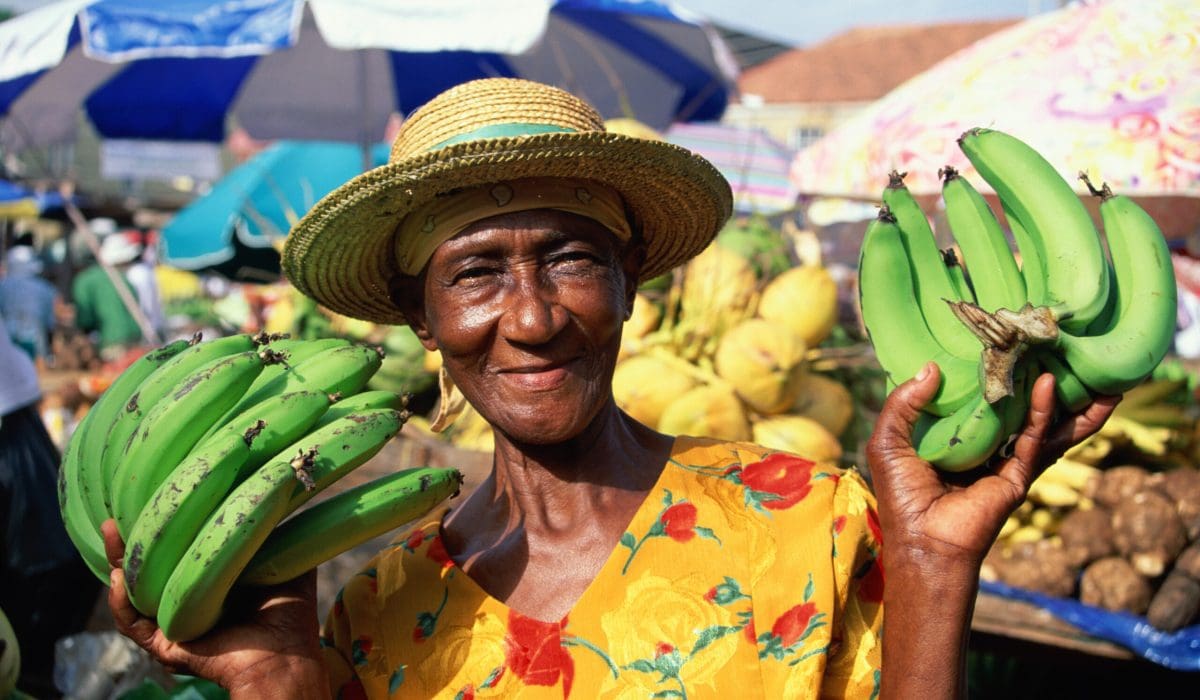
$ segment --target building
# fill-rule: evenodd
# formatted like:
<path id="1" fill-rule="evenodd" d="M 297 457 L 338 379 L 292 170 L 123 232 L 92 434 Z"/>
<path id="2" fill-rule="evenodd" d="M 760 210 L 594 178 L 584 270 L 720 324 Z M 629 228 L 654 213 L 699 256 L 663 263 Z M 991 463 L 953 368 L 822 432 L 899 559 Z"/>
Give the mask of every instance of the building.
<path id="1" fill-rule="evenodd" d="M 777 139 L 793 148 L 802 149 L 866 106 L 943 59 L 985 37 L 1018 21 L 1013 20 L 863 27 L 850 30 L 807 48 L 792 49 L 745 69 L 738 82 L 742 103 L 730 105 L 722 119 L 728 124 L 762 126 Z"/>

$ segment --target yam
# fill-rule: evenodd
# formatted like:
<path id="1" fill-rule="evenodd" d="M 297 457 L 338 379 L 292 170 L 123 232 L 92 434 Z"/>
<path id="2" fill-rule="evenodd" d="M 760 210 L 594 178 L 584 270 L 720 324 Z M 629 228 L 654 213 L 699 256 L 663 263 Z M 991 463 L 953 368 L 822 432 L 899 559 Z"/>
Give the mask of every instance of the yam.
<path id="1" fill-rule="evenodd" d="M 1153 578 L 1163 574 L 1187 544 L 1186 532 L 1173 503 L 1157 491 L 1143 491 L 1120 503 L 1113 511 L 1112 523 L 1115 545 L 1118 552 L 1127 558 L 1136 570 L 1143 575 Z"/>
<path id="2" fill-rule="evenodd" d="M 1059 525 L 1057 534 L 1061 539 L 1065 550 L 1074 563 L 1081 567 L 1099 559 L 1115 553 L 1113 528 L 1111 523 L 1112 515 L 1108 509 L 1098 506 L 1089 510 L 1072 510 L 1064 517 Z"/>
<path id="3" fill-rule="evenodd" d="M 1113 611 L 1125 611 L 1140 615 L 1147 611 L 1151 595 L 1151 587 L 1148 580 L 1136 571 L 1130 563 L 1122 557 L 1104 557 L 1092 563 L 1084 570 L 1080 582 L 1080 602 Z"/>
<path id="4" fill-rule="evenodd" d="M 1113 510 L 1121 503 L 1143 490 L 1150 476 L 1150 472 L 1140 466 L 1132 465 L 1123 465 L 1114 467 L 1104 470 L 1099 481 L 1095 485 L 1095 492 L 1087 494 L 1097 503 Z"/>

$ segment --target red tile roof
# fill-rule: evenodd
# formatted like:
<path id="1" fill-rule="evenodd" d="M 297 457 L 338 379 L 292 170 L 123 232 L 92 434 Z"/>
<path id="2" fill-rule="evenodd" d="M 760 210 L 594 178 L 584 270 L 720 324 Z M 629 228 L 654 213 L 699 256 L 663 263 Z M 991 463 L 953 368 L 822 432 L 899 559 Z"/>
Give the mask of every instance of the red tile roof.
<path id="1" fill-rule="evenodd" d="M 739 91 L 760 96 L 768 103 L 873 101 L 956 51 L 1019 20 L 1013 19 L 996 21 L 866 27 L 850 30 L 809 48 L 791 50 L 744 71 L 738 82 Z"/>

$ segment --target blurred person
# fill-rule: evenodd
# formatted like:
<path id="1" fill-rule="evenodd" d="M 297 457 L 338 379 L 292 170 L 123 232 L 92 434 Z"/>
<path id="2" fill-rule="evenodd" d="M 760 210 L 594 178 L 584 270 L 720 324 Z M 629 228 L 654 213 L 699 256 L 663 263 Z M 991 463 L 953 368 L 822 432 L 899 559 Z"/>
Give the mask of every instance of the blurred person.
<path id="1" fill-rule="evenodd" d="M 83 270 L 74 280 L 72 286 L 76 325 L 80 330 L 97 333 L 100 358 L 110 361 L 120 357 L 131 347 L 140 344 L 142 333 L 137 321 L 125 305 L 120 295 L 102 266 L 98 262 Z M 141 254 L 141 245 L 133 238 L 121 232 L 104 237 L 100 249 L 100 260 L 115 269 L 135 299 L 138 293 L 126 276 L 128 269 Z"/>
<path id="2" fill-rule="evenodd" d="M 134 288 L 140 308 L 147 319 L 152 329 L 161 336 L 165 325 L 162 307 L 155 270 L 156 258 L 155 248 L 152 241 L 153 232 L 144 233 L 135 229 L 122 232 L 122 234 L 138 240 L 141 247 L 141 253 L 129 266 L 125 273 L 126 278 Z"/>
<path id="3" fill-rule="evenodd" d="M 12 343 L 7 334 L 0 333 L 0 606 L 10 618 L 22 651 L 22 670 L 18 688 L 36 697 L 56 696 L 52 680 L 55 640 L 82 630 L 94 606 L 99 584 L 88 570 L 66 534 L 57 503 L 56 479 L 60 457 L 39 415 L 38 405 L 42 395 L 32 360 Z"/>
<path id="4" fill-rule="evenodd" d="M 55 308 L 59 298 L 58 290 L 49 282 L 41 277 L 43 262 L 31 246 L 19 245 L 10 249 L 5 256 L 4 273 L 0 278 L 0 313 L 5 319 L 5 328 L 13 343 L 28 354 L 38 368 L 44 368 L 49 349 L 49 338 L 56 325 Z"/>

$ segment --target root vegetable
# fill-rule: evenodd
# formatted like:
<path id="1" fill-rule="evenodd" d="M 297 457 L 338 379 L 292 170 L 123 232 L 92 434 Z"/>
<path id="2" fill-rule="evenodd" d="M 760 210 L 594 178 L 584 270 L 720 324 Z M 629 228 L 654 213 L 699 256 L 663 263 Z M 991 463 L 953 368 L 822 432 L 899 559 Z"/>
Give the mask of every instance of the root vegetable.
<path id="1" fill-rule="evenodd" d="M 1155 476 L 1154 485 L 1157 490 L 1175 502 L 1176 508 L 1186 531 L 1188 539 L 1192 541 L 1200 539 L 1200 470 L 1188 467 L 1180 467 Z"/>
<path id="2" fill-rule="evenodd" d="M 1152 578 L 1162 574 L 1187 544 L 1184 528 L 1174 505 L 1169 499 L 1155 491 L 1144 491 L 1121 503 L 1114 509 L 1112 523 L 1116 548 L 1119 553 L 1125 556 L 1139 573 Z"/>
<path id="3" fill-rule="evenodd" d="M 1175 566 L 1151 601 L 1147 615 L 1148 621 L 1157 628 L 1169 632 L 1173 632 L 1191 623 L 1200 612 L 1200 542 L 1195 542 L 1183 551 L 1176 561 Z"/>
<path id="4" fill-rule="evenodd" d="M 1061 597 L 1069 597 L 1074 593 L 1077 571 L 1059 542 L 1048 540 L 1042 540 L 1037 542 L 1027 542 L 1012 547 L 1008 552 L 990 556 L 985 560 L 986 576 L 992 576 L 1009 585 Z"/>
<path id="5" fill-rule="evenodd" d="M 1112 514 L 1107 508 L 1097 507 L 1090 510 L 1073 510 L 1064 517 L 1058 528 L 1058 534 L 1068 555 L 1076 565 L 1083 566 L 1101 558 L 1115 554 L 1114 535 L 1111 522 Z"/>
<path id="6" fill-rule="evenodd" d="M 1151 588 L 1147 579 L 1137 572 L 1129 562 L 1119 557 L 1106 557 L 1092 563 L 1084 571 L 1080 581 L 1080 599 L 1083 603 L 1114 611 L 1125 611 L 1141 615 L 1147 610 L 1151 595 Z"/>
<path id="7" fill-rule="evenodd" d="M 1099 481 L 1095 485 L 1095 492 L 1086 494 L 1099 504 L 1114 510 L 1119 504 L 1127 500 L 1142 490 L 1151 474 L 1144 468 L 1134 465 L 1125 465 L 1109 468 L 1104 471 Z"/>

